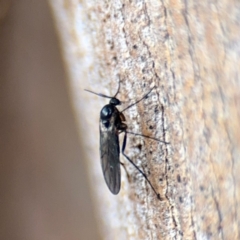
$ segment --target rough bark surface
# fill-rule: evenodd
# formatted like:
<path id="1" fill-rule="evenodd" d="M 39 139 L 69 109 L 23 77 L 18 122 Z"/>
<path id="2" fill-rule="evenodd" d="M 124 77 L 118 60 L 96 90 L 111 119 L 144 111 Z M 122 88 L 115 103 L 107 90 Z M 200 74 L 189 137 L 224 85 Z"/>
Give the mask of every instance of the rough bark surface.
<path id="1" fill-rule="evenodd" d="M 240 6 L 238 1 L 146 1 L 68 1 L 51 1 L 59 30 L 71 79 L 70 83 L 77 117 L 79 121 L 80 132 L 85 140 L 94 198 L 99 219 L 99 226 L 105 239 L 240 239 L 240 194 L 239 190 L 240 176 L 240 74 L 240 26 L 239 22 Z M 119 196 L 111 196 L 101 176 L 98 149 L 98 116 L 101 108 L 107 101 L 83 92 L 83 88 L 111 95 L 115 94 L 119 79 L 121 79 L 121 88 L 118 97 L 127 105 L 142 97 L 153 86 L 157 87 L 148 97 L 125 112 L 130 131 L 140 133 L 170 142 L 170 145 L 137 136 L 129 136 L 127 153 L 131 158 L 146 174 L 163 199 L 159 201 L 143 178 L 126 160 L 122 158 L 130 178 L 122 171 L 122 188 Z"/>

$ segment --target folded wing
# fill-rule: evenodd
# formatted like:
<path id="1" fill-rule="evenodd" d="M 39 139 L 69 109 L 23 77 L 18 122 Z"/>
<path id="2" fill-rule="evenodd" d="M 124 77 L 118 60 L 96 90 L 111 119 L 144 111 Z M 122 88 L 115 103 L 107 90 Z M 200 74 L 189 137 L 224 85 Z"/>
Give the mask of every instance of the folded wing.
<path id="1" fill-rule="evenodd" d="M 119 140 L 117 128 L 113 126 L 106 131 L 102 131 L 100 127 L 100 149 L 101 161 L 102 169 L 105 180 L 106 183 L 109 189 L 113 194 L 117 194 L 120 190 L 121 180 L 120 170 L 119 151 Z"/>

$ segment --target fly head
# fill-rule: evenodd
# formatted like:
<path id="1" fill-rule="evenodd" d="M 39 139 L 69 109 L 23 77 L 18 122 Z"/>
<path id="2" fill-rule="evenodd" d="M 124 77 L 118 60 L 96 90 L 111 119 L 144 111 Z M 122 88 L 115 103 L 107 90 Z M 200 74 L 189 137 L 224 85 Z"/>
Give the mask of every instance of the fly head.
<path id="1" fill-rule="evenodd" d="M 111 98 L 109 103 L 115 106 L 120 105 L 121 105 L 121 101 L 118 99 L 114 97 L 112 98 Z"/>

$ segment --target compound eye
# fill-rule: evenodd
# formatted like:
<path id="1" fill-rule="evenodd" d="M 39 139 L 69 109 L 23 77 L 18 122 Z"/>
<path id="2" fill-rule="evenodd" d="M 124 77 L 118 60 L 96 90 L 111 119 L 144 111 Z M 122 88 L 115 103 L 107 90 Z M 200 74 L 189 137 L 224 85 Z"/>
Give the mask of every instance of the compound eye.
<path id="1" fill-rule="evenodd" d="M 101 118 L 103 119 L 107 119 L 111 117 L 112 113 L 112 108 L 110 106 L 106 106 L 102 108 L 104 109 L 101 110 Z"/>

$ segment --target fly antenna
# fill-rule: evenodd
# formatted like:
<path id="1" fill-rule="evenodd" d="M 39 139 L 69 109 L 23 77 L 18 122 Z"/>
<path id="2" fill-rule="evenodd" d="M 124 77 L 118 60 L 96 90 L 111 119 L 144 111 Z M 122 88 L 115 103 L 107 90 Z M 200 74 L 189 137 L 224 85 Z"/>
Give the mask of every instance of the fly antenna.
<path id="1" fill-rule="evenodd" d="M 111 100 L 112 97 L 105 95 L 101 93 L 96 93 L 92 91 L 85 89 L 84 90 L 86 91 L 99 96 L 102 97 L 106 98 L 110 98 Z"/>
<path id="2" fill-rule="evenodd" d="M 151 93 L 153 89 L 157 87 L 155 85 L 152 89 L 151 87 L 151 90 L 140 99 L 134 103 L 130 105 L 121 111 L 122 112 L 123 112 L 128 109 L 135 105 L 141 101 L 145 98 Z"/>
<path id="3" fill-rule="evenodd" d="M 120 84 L 121 80 L 119 79 L 118 85 L 118 89 L 116 93 L 113 97 L 113 98 L 117 98 L 116 97 L 120 90 Z"/>
<path id="4" fill-rule="evenodd" d="M 101 97 L 108 98 L 110 98 L 111 99 L 116 97 L 119 92 L 120 88 L 120 84 L 121 80 L 119 80 L 118 89 L 115 95 L 112 97 L 106 95 L 101 93 L 97 93 L 90 90 L 84 89 L 86 91 Z"/>

